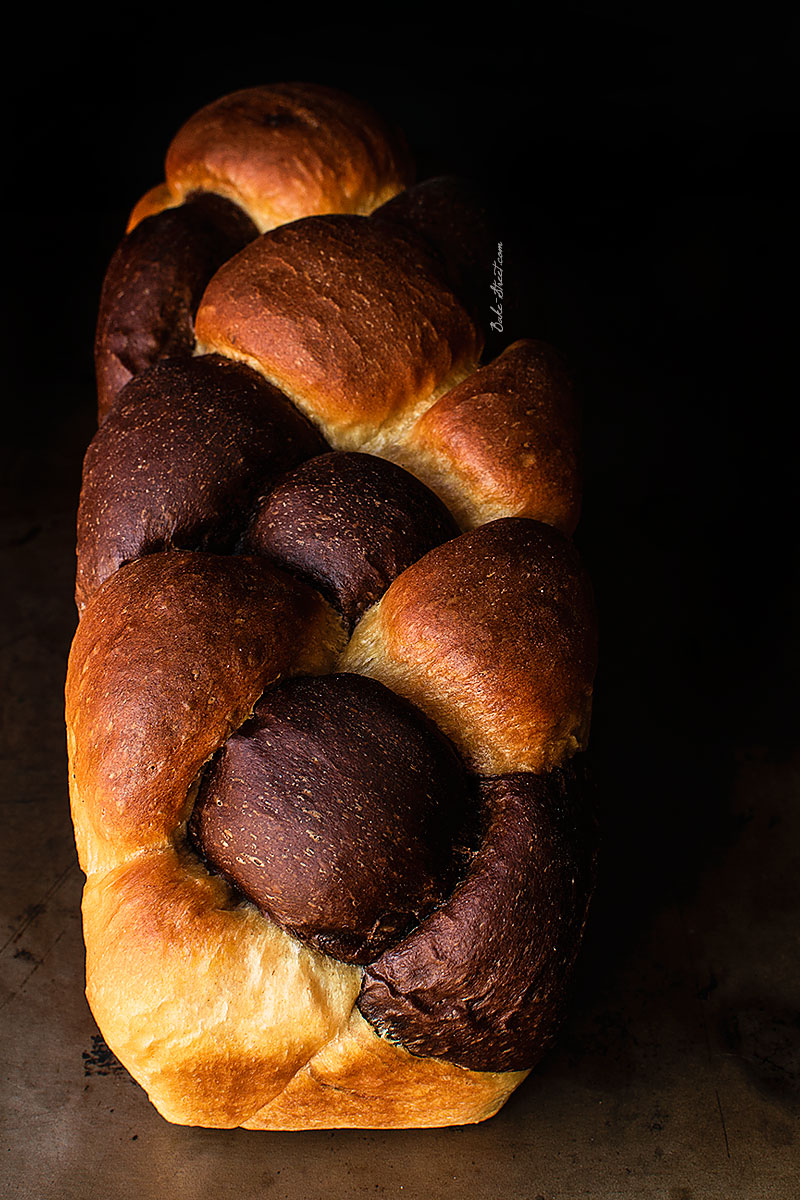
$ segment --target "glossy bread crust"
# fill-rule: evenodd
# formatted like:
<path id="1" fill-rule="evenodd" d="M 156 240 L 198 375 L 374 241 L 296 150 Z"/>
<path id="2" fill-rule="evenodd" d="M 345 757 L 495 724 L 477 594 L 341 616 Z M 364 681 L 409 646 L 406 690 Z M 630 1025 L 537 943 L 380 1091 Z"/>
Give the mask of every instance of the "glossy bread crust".
<path id="1" fill-rule="evenodd" d="M 210 281 L 197 312 L 196 331 L 200 348 L 245 361 L 270 379 L 322 428 L 335 448 L 362 448 L 369 438 L 409 417 L 436 392 L 476 367 L 482 344 L 480 332 L 448 286 L 437 261 L 414 239 L 392 225 L 356 216 L 334 215 L 297 220 L 262 236 L 225 264 Z"/>
<path id="2" fill-rule="evenodd" d="M 525 518 L 501 518 L 439 546 L 404 572 L 357 626 L 342 658 L 345 669 L 367 673 L 416 703 L 454 742 L 473 769 L 487 776 L 523 770 L 539 773 L 552 770 L 587 744 L 597 651 L 594 601 L 590 583 L 571 542 L 549 526 Z"/>
<path id="3" fill-rule="evenodd" d="M 561 355 L 545 343 L 527 339 L 515 342 L 496 359 L 480 368 L 426 409 L 410 430 L 405 445 L 407 460 L 418 475 L 442 492 L 464 528 L 472 528 L 503 515 L 527 516 L 543 521 L 571 536 L 578 523 L 580 508 L 580 413 L 571 378 Z"/>
<path id="4" fill-rule="evenodd" d="M 412 474 L 376 455 L 342 451 L 317 455 L 286 474 L 264 496 L 242 541 L 248 552 L 264 554 L 299 573 L 328 595 L 345 617 L 349 628 L 378 600 L 394 578 L 438 544 L 458 536 L 459 528 L 443 503 Z"/>
<path id="5" fill-rule="evenodd" d="M 226 197 L 246 211 L 261 232 L 305 215 L 338 212 L 369 213 L 413 182 L 414 168 L 404 137 L 362 101 L 325 85 L 289 82 L 243 89 L 212 102 L 191 116 L 178 131 L 166 152 L 165 182 L 149 190 L 132 212 L 129 230 L 143 217 L 181 203 L 200 190 Z"/>
<path id="6" fill-rule="evenodd" d="M 484 1119 L 496 1110 L 521 1077 L 470 1072 L 447 1063 L 427 1062 L 380 1038 L 353 1009 L 361 982 L 361 971 L 315 951 L 278 927 L 202 864 L 185 839 L 200 770 L 245 720 L 266 686 L 284 676 L 329 671 L 342 640 L 340 623 L 317 595 L 290 580 L 265 560 L 173 552 L 145 556 L 114 574 L 90 599 L 71 650 L 66 686 L 72 813 L 81 865 L 87 876 L 83 905 L 88 1001 L 110 1047 L 135 1074 L 162 1115 L 172 1122 L 218 1127 L 293 1128 L 338 1125 L 436 1125 Z M 430 1107 L 434 1094 L 444 1097 L 445 1107 Z"/>
<path id="7" fill-rule="evenodd" d="M 522 772 L 480 781 L 486 828 L 465 877 L 431 917 L 366 968 L 358 1003 L 360 1011 L 384 1034 L 395 1038 L 418 1056 L 440 1057 L 475 1070 L 522 1070 L 534 1067 L 553 1040 L 562 1014 L 565 984 L 579 947 L 593 885 L 596 833 L 580 770 L 574 763 L 543 776 Z"/>
<path id="8" fill-rule="evenodd" d="M 484 363 L 480 292 L 491 241 L 485 215 L 469 189 L 443 178 L 402 193 L 412 174 L 403 139 L 355 100 L 314 84 L 277 84 L 225 96 L 188 120 L 168 150 L 165 181 L 142 198 L 106 278 L 96 344 L 100 427 L 87 452 L 80 503 L 76 596 L 80 619 L 69 657 L 66 690 L 71 809 L 84 886 L 87 997 L 106 1041 L 170 1122 L 205 1126 L 286 1129 L 426 1127 L 478 1122 L 494 1114 L 550 1045 L 561 1017 L 594 877 L 595 832 L 585 798 L 579 756 L 587 744 L 598 639 L 590 584 L 570 539 L 580 501 L 577 412 L 567 369 L 551 346 L 522 340 Z"/>

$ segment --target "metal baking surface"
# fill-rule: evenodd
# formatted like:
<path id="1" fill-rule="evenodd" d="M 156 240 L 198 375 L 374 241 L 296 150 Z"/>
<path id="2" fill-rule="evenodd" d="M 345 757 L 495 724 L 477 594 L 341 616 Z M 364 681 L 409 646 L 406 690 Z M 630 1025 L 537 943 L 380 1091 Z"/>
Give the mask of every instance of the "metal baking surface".
<path id="1" fill-rule="evenodd" d="M 340 1131 L 281 1134 L 180 1128 L 166 1124 L 106 1046 L 84 1001 L 80 901 L 82 884 L 69 823 L 61 697 L 66 655 L 76 618 L 71 604 L 75 487 L 83 445 L 91 431 L 76 420 L 46 447 L 17 457 L 6 480 L 32 484 L 2 524 L 5 640 L 2 688 L 5 710 L 2 799 L 2 1017 L 3 1121 L 0 1195 L 41 1200 L 216 1196 L 220 1198 L 402 1195 L 496 1200 L 498 1194 L 548 1200 L 654 1196 L 670 1200 L 789 1199 L 796 1183 L 800 1072 L 797 1007 L 797 958 L 788 954 L 800 918 L 797 888 L 797 757 L 764 743 L 700 745 L 658 722 L 666 701 L 636 709 L 629 697 L 656 684 L 669 644 L 647 664 L 608 622 L 605 652 L 618 654 L 618 667 L 600 682 L 593 744 L 605 823 L 604 876 L 595 904 L 567 1022 L 556 1047 L 495 1118 L 479 1126 L 423 1131 Z M 610 584 L 610 566 L 600 575 L 601 595 Z M 624 745 L 611 737 L 621 727 Z"/>

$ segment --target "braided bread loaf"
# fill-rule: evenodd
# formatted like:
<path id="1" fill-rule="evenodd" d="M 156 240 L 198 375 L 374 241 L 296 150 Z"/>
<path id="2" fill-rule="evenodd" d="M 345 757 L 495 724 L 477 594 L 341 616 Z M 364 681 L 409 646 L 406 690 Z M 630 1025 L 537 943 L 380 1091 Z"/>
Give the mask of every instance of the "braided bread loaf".
<path id="1" fill-rule="evenodd" d="M 541 342 L 517 341 L 484 365 L 474 284 L 481 216 L 455 182 L 444 179 L 413 186 L 405 144 L 360 104 L 320 86 L 282 85 L 241 91 L 202 110 L 180 130 L 167 153 L 166 181 L 138 204 L 104 281 L 96 346 L 100 425 L 86 455 L 78 518 L 77 628 L 69 660 L 66 695 L 72 814 L 82 870 L 88 1001 L 107 1042 L 170 1122 L 256 1129 L 435 1126 L 479 1121 L 495 1113 L 552 1041 L 584 924 L 593 877 L 594 829 L 583 789 L 596 641 L 591 590 L 570 538 L 578 517 L 577 413 L 560 355 Z"/>

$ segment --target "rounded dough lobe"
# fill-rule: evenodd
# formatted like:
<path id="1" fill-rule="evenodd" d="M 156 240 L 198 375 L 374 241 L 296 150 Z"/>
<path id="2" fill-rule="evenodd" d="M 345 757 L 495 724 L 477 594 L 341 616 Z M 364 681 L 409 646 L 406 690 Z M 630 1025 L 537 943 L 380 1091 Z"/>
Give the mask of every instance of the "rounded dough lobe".
<path id="1" fill-rule="evenodd" d="M 160 362 L 132 380 L 91 442 L 84 459 L 82 487 L 78 512 L 78 555 L 76 598 L 80 612 L 98 586 L 124 563 L 142 555 L 173 548 L 231 553 L 261 493 L 286 469 L 327 449 L 324 439 L 282 394 L 251 369 L 215 355 Z"/>
<path id="2" fill-rule="evenodd" d="M 344 961 L 367 963 L 400 938 L 450 892 L 459 863 L 456 848 L 471 815 L 467 779 L 455 750 L 421 714 L 381 685 L 360 675 L 336 675 L 288 680 L 265 693 L 247 724 L 231 737 L 203 778 L 190 824 L 193 839 L 208 860 L 275 921 L 320 950 Z"/>
<path id="3" fill-rule="evenodd" d="M 371 675 L 406 697 L 428 714 L 458 747 L 469 764 L 482 774 L 505 774 L 512 771 L 547 771 L 586 745 L 596 658 L 596 620 L 589 580 L 569 539 L 550 527 L 525 518 L 506 518 L 486 524 L 434 549 L 399 576 L 357 626 L 340 662 L 340 669 Z"/>
<path id="4" fill-rule="evenodd" d="M 196 330 L 200 348 L 248 362 L 280 388 L 316 422 L 336 448 L 370 448 L 366 441 L 387 426 L 406 420 L 439 389 L 475 368 L 482 347 L 479 332 L 444 280 L 439 265 L 418 240 L 387 222 L 377 222 L 365 217 L 334 215 L 308 218 L 287 224 L 255 240 L 217 272 L 206 290 L 197 315 Z"/>
<path id="5" fill-rule="evenodd" d="M 582 773 L 572 765 L 543 776 L 523 773 L 481 780 L 481 792 L 487 815 L 487 829 L 466 875 L 453 894 L 410 935 L 367 968 L 359 1000 L 360 1011 L 381 1032 L 420 1056 L 439 1058 L 479 1071 L 523 1070 L 532 1068 L 552 1041 L 563 1014 L 565 993 L 581 939 L 594 877 L 595 829 L 589 816 Z"/>
<path id="6" fill-rule="evenodd" d="M 123 238 L 110 262 L 103 283 L 96 330 L 94 351 L 98 393 L 98 418 L 101 423 L 112 408 L 122 388 L 136 375 L 165 357 L 191 356 L 195 348 L 194 317 L 207 283 L 217 269 L 259 233 L 243 211 L 221 196 L 199 195 L 180 207 L 150 215 Z"/>
<path id="7" fill-rule="evenodd" d="M 145 556 L 121 568 L 93 594 L 76 632 L 69 658 L 66 691 L 72 810 L 82 869 L 90 870 L 143 849 L 170 845 L 191 811 L 192 790 L 203 764 L 245 720 L 265 687 L 287 674 L 329 671 L 342 639 L 341 621 L 317 592 L 284 573 L 265 559 L 173 551 Z"/>
<path id="8" fill-rule="evenodd" d="M 402 460 L 444 498 L 465 529 L 502 516 L 525 516 L 550 524 L 571 536 L 577 526 L 580 508 L 580 417 L 571 381 L 561 356 L 545 343 L 521 339 L 437 400 L 409 430 Z"/>
<path id="9" fill-rule="evenodd" d="M 295 1074 L 347 1024 L 360 983 L 359 970 L 313 952 L 259 914 L 183 849 L 167 848 L 135 855 L 107 872 L 89 873 L 84 894 L 83 916 L 87 947 L 86 968 L 88 1002 L 109 1046 L 147 1090 L 150 1099 L 167 1120 L 180 1124 L 233 1128 L 252 1118 L 287 1086 Z"/>
<path id="10" fill-rule="evenodd" d="M 393 579 L 435 545 L 459 535 L 458 527 L 441 501 L 408 471 L 377 456 L 350 452 L 334 452 L 314 457 L 282 477 L 264 498 L 243 541 L 247 551 L 266 554 L 281 564 L 302 574 L 334 600 L 350 627 L 382 595 Z"/>
<path id="11" fill-rule="evenodd" d="M 321 85 L 289 82 L 240 90 L 211 103 L 189 118 L 173 139 L 166 157 L 166 180 L 170 193 L 178 201 L 198 190 L 216 192 L 238 202 L 250 215 L 261 232 L 306 215 L 339 212 L 368 213 L 412 182 L 413 168 L 404 139 L 365 104 L 352 97 Z"/>

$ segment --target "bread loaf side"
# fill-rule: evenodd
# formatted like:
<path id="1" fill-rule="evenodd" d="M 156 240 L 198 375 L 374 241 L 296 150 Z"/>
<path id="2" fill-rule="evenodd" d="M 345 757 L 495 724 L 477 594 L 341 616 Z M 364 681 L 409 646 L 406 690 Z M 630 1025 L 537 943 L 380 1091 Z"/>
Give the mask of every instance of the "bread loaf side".
<path id="1" fill-rule="evenodd" d="M 96 336 L 98 430 L 86 453 L 78 515 L 77 626 L 65 685 L 71 805 L 84 888 L 87 999 L 105 1039 L 169 1122 L 255 1129 L 440 1126 L 480 1121 L 495 1113 L 555 1039 L 595 880 L 596 835 L 585 759 L 598 643 L 591 586 L 571 539 L 580 515 L 579 414 L 568 367 L 555 349 L 536 339 L 517 340 L 486 362 L 478 296 L 490 269 L 487 216 L 467 186 L 445 177 L 416 183 L 406 140 L 358 100 L 309 83 L 248 88 L 206 106 L 179 130 L 166 154 L 165 178 L 137 204 L 104 280 Z"/>

